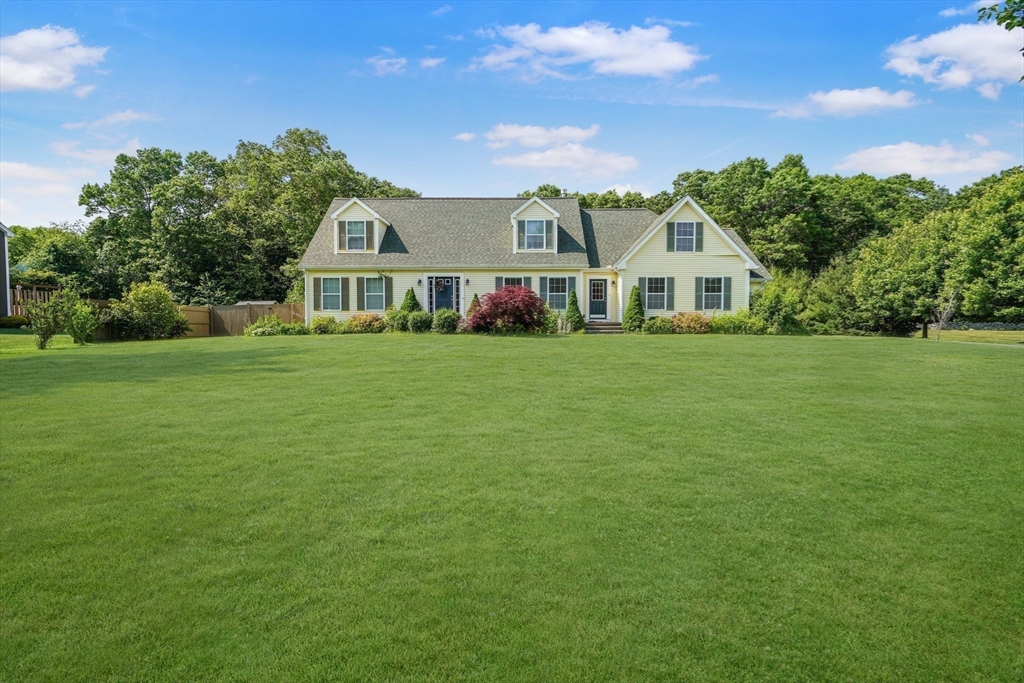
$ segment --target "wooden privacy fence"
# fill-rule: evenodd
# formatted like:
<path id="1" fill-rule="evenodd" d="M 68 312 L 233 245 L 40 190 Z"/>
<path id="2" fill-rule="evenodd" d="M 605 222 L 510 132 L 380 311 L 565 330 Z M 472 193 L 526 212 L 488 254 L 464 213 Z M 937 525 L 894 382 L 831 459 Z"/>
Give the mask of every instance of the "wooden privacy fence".
<path id="1" fill-rule="evenodd" d="M 209 307 L 209 336 L 233 336 L 242 335 L 245 327 L 260 318 L 271 314 L 276 315 L 285 323 L 291 323 L 295 322 L 304 323 L 304 306 L 300 304 L 248 304 L 232 306 L 217 306 Z"/>
<path id="2" fill-rule="evenodd" d="M 58 287 L 54 286 L 38 285 L 28 285 L 24 286 L 18 285 L 10 288 L 10 295 L 9 300 L 11 304 L 11 315 L 27 316 L 26 315 L 22 302 L 27 301 L 37 301 L 45 303 L 53 296 L 53 293 L 57 291 Z"/>

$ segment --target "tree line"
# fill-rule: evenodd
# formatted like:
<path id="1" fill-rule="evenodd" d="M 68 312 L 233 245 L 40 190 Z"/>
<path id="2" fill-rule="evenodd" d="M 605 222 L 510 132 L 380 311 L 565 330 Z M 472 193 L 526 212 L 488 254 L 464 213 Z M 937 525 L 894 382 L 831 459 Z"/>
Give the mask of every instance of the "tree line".
<path id="1" fill-rule="evenodd" d="M 175 151 L 150 148 L 118 156 L 106 184 L 85 184 L 78 200 L 90 222 L 63 223 L 29 230 L 15 225 L 10 245 L 13 282 L 52 284 L 66 281 L 93 298 L 117 298 L 135 283 L 156 280 L 166 285 L 176 300 L 183 304 L 214 305 L 244 300 L 302 300 L 301 280 L 295 266 L 334 197 L 356 196 L 369 197 L 420 196 L 415 192 L 355 170 L 341 151 L 331 149 L 326 136 L 316 130 L 290 129 L 269 145 L 241 140 L 233 154 L 222 160 L 202 150 L 183 156 Z"/>
<path id="2" fill-rule="evenodd" d="M 690 195 L 723 227 L 736 230 L 775 277 L 751 306 L 775 331 L 833 333 L 906 333 L 947 309 L 964 319 L 1024 322 L 1024 167 L 1013 167 L 953 193 L 929 179 L 900 175 L 880 179 L 864 174 L 848 177 L 810 174 L 799 155 L 789 155 L 772 168 L 763 159 L 749 158 L 716 171 L 698 170 L 679 173 L 671 189 L 647 197 L 635 192 L 567 193 L 550 184 L 523 192 L 519 196 L 575 196 L 584 208 L 646 208 L 661 214 L 684 196 Z"/>
<path id="3" fill-rule="evenodd" d="M 799 155 L 788 155 L 774 166 L 752 157 L 715 170 L 680 172 L 670 188 L 647 197 L 637 192 L 571 193 L 583 208 L 645 207 L 660 215 L 683 196 L 690 195 L 722 226 L 736 230 L 775 276 L 757 304 L 776 329 L 808 329 L 813 331 L 904 333 L 950 304 L 962 318 L 1024 321 L 1024 168 L 1012 168 L 952 193 L 928 178 L 812 175 Z M 107 183 L 84 185 L 79 200 L 90 220 L 31 229 L 14 226 L 9 246 L 13 283 L 66 283 L 93 298 L 117 298 L 137 282 L 163 282 L 180 304 L 213 305 L 245 300 L 301 301 L 304 291 L 296 265 L 333 197 L 420 196 L 417 192 L 359 172 L 316 130 L 290 129 L 268 145 L 244 141 L 224 160 L 202 151 L 187 154 L 152 148 L 117 157 Z M 562 196 L 563 189 L 543 184 L 518 196 Z"/>

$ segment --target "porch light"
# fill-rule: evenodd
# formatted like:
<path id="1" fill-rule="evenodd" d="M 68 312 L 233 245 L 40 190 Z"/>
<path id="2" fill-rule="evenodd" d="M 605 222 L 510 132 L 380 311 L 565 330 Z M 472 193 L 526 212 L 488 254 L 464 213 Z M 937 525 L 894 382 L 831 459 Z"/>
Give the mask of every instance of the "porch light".
<path id="1" fill-rule="evenodd" d="M 422 286 L 422 279 L 418 279 L 417 282 L 417 286 Z"/>
<path id="2" fill-rule="evenodd" d="M 465 284 L 468 285 L 470 284 L 470 282 L 469 278 L 466 278 L 465 280 Z"/>

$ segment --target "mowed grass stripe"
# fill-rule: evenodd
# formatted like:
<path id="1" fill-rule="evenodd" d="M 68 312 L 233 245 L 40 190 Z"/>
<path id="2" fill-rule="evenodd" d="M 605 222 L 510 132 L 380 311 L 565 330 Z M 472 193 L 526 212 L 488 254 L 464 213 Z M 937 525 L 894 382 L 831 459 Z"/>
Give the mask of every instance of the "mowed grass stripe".
<path id="1" fill-rule="evenodd" d="M 416 336 L 191 339 L 15 354 L 6 334 L 0 338 L 0 488 L 0 678 L 14 680 L 346 679 L 353 680 L 1012 680 L 1021 674 L 1024 481 L 1024 357 L 1016 347 L 926 343 L 909 339 L 685 337 L 508 338 Z"/>

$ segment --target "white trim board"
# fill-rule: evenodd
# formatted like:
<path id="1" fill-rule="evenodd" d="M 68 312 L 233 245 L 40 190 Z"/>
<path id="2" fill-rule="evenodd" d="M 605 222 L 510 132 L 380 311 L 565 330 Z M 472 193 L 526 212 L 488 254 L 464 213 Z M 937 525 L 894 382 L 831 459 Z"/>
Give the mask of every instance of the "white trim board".
<path id="1" fill-rule="evenodd" d="M 354 197 L 350 199 L 338 209 L 331 213 L 331 218 L 336 221 L 338 216 L 354 204 L 358 204 L 362 208 L 374 216 L 374 218 L 390 226 L 390 223 L 362 201 L 358 198 Z"/>
<path id="2" fill-rule="evenodd" d="M 688 194 L 675 204 L 644 233 L 614 265 L 619 268 L 626 268 L 628 260 L 634 254 L 655 235 L 659 233 L 669 220 L 673 216 L 684 206 L 689 204 L 703 220 L 705 224 L 710 226 L 723 240 L 745 263 L 747 270 L 754 270 L 758 267 L 732 239 Z M 688 253 L 701 253 L 699 252 L 684 252 Z"/>
<path id="3" fill-rule="evenodd" d="M 537 203 L 552 214 L 553 214 L 554 218 L 560 218 L 560 214 L 536 195 L 528 200 L 511 214 L 512 221 L 514 222 L 519 214 L 520 213 L 532 204 Z"/>

